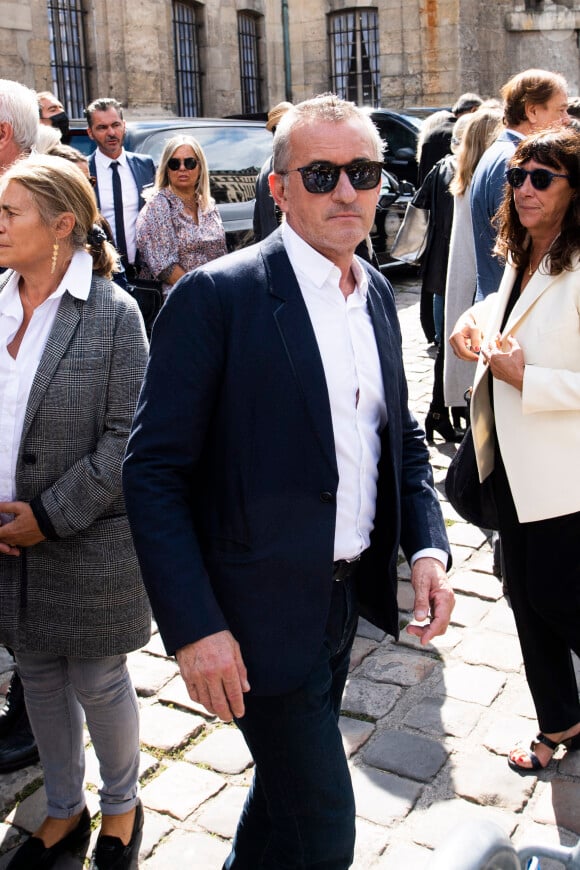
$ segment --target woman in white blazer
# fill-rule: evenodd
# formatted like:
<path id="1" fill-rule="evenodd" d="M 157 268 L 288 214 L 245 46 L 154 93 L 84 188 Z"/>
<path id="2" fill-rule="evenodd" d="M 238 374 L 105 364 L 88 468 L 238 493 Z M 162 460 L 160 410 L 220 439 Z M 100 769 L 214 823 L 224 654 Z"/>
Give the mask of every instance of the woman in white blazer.
<path id="1" fill-rule="evenodd" d="M 541 730 L 529 749 L 518 746 L 509 753 L 508 764 L 522 774 L 534 773 L 547 765 L 559 743 L 580 750 L 580 704 L 570 651 L 580 655 L 580 562 L 577 543 L 580 538 L 580 231 L 580 133 L 563 127 L 523 139 L 510 163 L 504 200 L 498 215 L 498 251 L 508 262 L 499 290 L 468 310 L 457 323 L 450 340 L 455 354 L 466 361 L 478 359 L 471 408 L 472 427 L 480 480 L 492 475 L 504 552 L 508 590 L 520 640 L 526 672 Z"/>

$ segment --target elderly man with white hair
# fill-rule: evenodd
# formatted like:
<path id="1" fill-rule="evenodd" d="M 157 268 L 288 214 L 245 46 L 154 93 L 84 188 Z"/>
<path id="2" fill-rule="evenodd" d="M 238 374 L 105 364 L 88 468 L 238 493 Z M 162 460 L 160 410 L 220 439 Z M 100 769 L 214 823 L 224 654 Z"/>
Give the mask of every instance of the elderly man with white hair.
<path id="1" fill-rule="evenodd" d="M 0 78 L 0 176 L 18 159 L 30 153 L 36 142 L 39 129 L 39 115 L 37 95 L 34 91 L 15 81 Z M 0 774 L 20 769 L 38 761 L 38 753 L 27 715 L 21 681 L 14 671 L 4 705 L 0 710 Z"/>

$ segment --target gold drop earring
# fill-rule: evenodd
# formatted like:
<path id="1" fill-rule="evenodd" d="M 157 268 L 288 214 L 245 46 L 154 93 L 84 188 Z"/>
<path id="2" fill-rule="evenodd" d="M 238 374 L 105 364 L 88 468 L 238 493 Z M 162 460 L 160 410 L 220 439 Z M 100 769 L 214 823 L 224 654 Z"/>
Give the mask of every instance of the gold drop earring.
<path id="1" fill-rule="evenodd" d="M 57 260 L 58 259 L 59 245 L 57 241 L 54 242 L 53 249 L 51 267 L 51 274 L 54 274 L 56 270 Z"/>

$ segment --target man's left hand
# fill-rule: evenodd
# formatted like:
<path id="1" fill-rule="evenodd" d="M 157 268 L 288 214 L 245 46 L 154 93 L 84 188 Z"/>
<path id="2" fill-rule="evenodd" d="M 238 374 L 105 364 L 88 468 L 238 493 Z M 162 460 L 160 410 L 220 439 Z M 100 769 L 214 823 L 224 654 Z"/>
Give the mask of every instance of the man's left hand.
<path id="1" fill-rule="evenodd" d="M 34 545 L 46 539 L 40 530 L 34 515 L 28 503 L 17 501 L 0 503 L 0 514 L 12 514 L 14 518 L 10 521 L 0 525 L 0 553 L 16 556 L 20 555 L 20 548 Z"/>
<path id="2" fill-rule="evenodd" d="M 423 646 L 429 643 L 434 637 L 444 634 L 448 626 L 455 602 L 454 592 L 448 580 L 444 566 L 439 560 L 431 557 L 421 557 L 414 562 L 411 573 L 411 583 L 415 592 L 414 615 L 414 621 L 421 624 L 409 624 L 406 629 L 407 633 L 419 637 Z"/>

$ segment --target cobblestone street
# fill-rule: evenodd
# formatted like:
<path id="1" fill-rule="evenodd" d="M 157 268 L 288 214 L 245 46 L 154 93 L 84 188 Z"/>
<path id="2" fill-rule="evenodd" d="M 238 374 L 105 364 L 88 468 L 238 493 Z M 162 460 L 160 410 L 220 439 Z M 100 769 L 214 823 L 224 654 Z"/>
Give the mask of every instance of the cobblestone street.
<path id="1" fill-rule="evenodd" d="M 424 870 L 432 850 L 465 820 L 489 819 L 498 823 L 518 847 L 524 842 L 573 845 L 580 835 L 580 752 L 567 756 L 561 747 L 556 754 L 558 761 L 537 776 L 520 777 L 507 767 L 506 753 L 519 738 L 529 741 L 537 731 L 533 706 L 527 689 L 512 614 L 502 592 L 501 582 L 493 575 L 490 543 L 484 532 L 463 522 L 444 499 L 443 480 L 455 446 L 438 439 L 430 451 L 453 551 L 452 580 L 458 599 L 448 634 L 423 649 L 415 639 L 403 633 L 397 644 L 365 622 L 360 625 L 352 656 L 351 672 L 343 703 L 342 731 L 351 766 L 357 805 L 356 870 Z M 220 724 L 186 696 L 175 661 L 166 657 L 158 633 L 146 648 L 129 656 L 130 668 L 141 705 L 141 795 L 145 809 L 145 824 L 139 864 L 145 870 L 221 870 L 251 776 L 251 758 L 236 727 Z M 0 870 L 4 869 L 14 848 L 39 824 L 45 811 L 41 766 L 0 776 Z M 431 394 L 433 351 L 425 343 L 419 322 L 419 286 L 411 278 L 393 274 L 401 320 L 411 405 L 421 423 L 425 418 Z M 409 621 L 412 598 L 407 564 L 400 565 L 399 599 L 402 623 Z M 88 748 L 87 802 L 94 817 L 98 812 L 96 756 Z M 12 660 L 0 650 L 0 692 L 5 691 Z M 82 857 L 66 856 L 56 865 L 59 870 L 81 870 Z M 562 865 L 542 858 L 541 870 L 556 870 Z M 93 848 L 99 828 L 96 824 L 89 849 Z"/>

